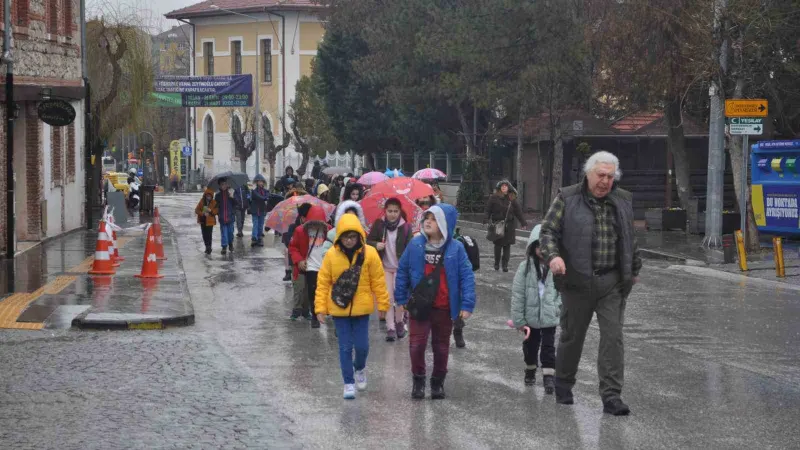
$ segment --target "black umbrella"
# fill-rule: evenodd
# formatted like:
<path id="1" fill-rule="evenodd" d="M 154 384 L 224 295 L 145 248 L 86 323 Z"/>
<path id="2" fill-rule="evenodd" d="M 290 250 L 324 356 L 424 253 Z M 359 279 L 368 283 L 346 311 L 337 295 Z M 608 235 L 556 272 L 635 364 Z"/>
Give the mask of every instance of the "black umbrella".
<path id="1" fill-rule="evenodd" d="M 246 173 L 238 172 L 227 171 L 217 174 L 212 178 L 207 187 L 215 190 L 219 190 L 219 179 L 226 178 L 230 188 L 236 189 L 241 186 L 247 184 L 249 177 Z"/>

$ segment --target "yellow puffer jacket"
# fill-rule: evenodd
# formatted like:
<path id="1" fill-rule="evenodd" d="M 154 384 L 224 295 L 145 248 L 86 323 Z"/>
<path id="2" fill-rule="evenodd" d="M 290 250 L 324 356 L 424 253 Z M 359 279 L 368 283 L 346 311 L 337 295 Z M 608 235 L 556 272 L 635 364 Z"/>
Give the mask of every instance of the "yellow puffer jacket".
<path id="1" fill-rule="evenodd" d="M 377 299 L 379 311 L 387 311 L 390 305 L 388 292 L 386 287 L 385 276 L 381 260 L 376 249 L 366 244 L 366 235 L 358 217 L 351 214 L 345 214 L 337 224 L 335 242 L 334 247 L 325 254 L 319 274 L 315 300 L 315 313 L 320 314 L 329 314 L 335 317 L 361 316 L 371 314 L 374 310 L 373 294 Z M 339 240 L 341 235 L 349 231 L 356 231 L 360 234 L 363 247 L 353 256 L 352 264 L 358 257 L 359 253 L 364 252 L 364 260 L 361 271 L 361 275 L 355 295 L 350 305 L 345 308 L 340 308 L 332 301 L 331 296 L 332 287 L 341 274 L 351 266 L 351 262 L 340 248 Z"/>

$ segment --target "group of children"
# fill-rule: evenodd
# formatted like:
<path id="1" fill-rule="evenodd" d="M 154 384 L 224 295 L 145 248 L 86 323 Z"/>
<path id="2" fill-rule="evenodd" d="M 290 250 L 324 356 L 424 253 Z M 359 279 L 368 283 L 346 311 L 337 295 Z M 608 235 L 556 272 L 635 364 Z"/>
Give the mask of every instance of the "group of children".
<path id="1" fill-rule="evenodd" d="M 412 373 L 412 399 L 425 399 L 427 370 L 425 356 L 429 335 L 433 354 L 433 366 L 430 376 L 430 393 L 432 400 L 445 398 L 444 384 L 449 360 L 450 336 L 456 324 L 470 318 L 476 302 L 473 267 L 463 244 L 454 238 L 458 212 L 452 205 L 439 203 L 426 208 L 420 233 L 414 236 L 403 215 L 400 200 L 387 199 L 384 216 L 373 224 L 368 235 L 361 205 L 348 195 L 337 207 L 333 228 L 329 225 L 324 211 L 318 206 L 303 204 L 298 209 L 298 222 L 286 234 L 295 301 L 291 319 L 306 317 L 316 329 L 331 315 L 338 339 L 345 399 L 354 399 L 357 392 L 367 389 L 366 363 L 369 352 L 369 318 L 376 308 L 386 321 L 387 341 L 392 342 L 408 336 Z M 560 319 L 561 300 L 539 250 L 539 225 L 530 234 L 525 259 L 520 265 L 514 278 L 511 302 L 511 324 L 527 334 L 523 346 L 526 385 L 534 385 L 537 368 L 541 367 L 545 392 L 552 395 L 554 387 L 555 350 L 555 331 Z M 206 190 L 196 209 L 207 252 L 211 252 L 211 231 L 218 216 L 221 229 L 223 254 L 232 241 L 235 212 L 241 201 L 223 179 L 219 181 L 220 191 Z M 262 176 L 250 197 L 254 217 L 253 242 L 260 245 L 264 230 L 262 204 L 268 197 Z"/>

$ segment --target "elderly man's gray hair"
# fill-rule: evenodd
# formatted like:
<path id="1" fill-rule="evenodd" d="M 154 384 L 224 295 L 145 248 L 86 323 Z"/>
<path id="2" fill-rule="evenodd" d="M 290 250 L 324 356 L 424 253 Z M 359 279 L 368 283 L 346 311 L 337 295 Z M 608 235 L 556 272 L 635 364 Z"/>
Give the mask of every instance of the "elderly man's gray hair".
<path id="1" fill-rule="evenodd" d="M 615 174 L 615 180 L 621 179 L 622 173 L 619 166 L 619 159 L 613 154 L 607 151 L 598 151 L 590 156 L 588 160 L 585 162 L 583 170 L 586 175 L 595 168 L 599 164 L 610 164 L 614 166 Z"/>

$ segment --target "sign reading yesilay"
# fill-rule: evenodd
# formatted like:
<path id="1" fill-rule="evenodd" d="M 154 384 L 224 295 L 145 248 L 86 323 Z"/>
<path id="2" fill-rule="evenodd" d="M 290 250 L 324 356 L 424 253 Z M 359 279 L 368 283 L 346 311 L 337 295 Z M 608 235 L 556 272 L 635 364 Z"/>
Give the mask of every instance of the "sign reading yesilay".
<path id="1" fill-rule="evenodd" d="M 253 83 L 251 73 L 241 75 L 207 76 L 163 76 L 156 79 L 154 85 L 154 92 L 151 99 L 158 106 L 191 107 L 244 107 L 253 105 Z"/>
<path id="2" fill-rule="evenodd" d="M 761 135 L 763 132 L 763 118 L 729 118 L 730 124 L 729 123 L 730 134 L 735 135 Z"/>

